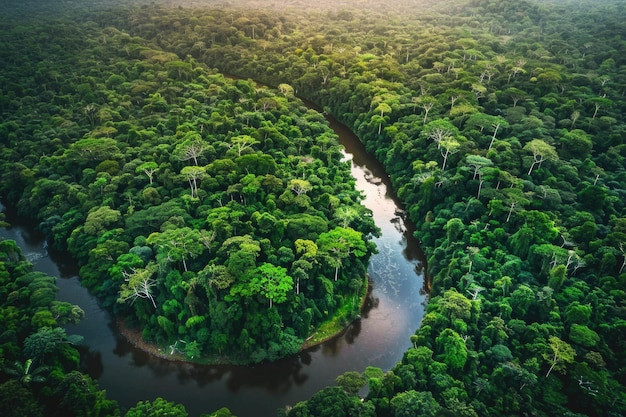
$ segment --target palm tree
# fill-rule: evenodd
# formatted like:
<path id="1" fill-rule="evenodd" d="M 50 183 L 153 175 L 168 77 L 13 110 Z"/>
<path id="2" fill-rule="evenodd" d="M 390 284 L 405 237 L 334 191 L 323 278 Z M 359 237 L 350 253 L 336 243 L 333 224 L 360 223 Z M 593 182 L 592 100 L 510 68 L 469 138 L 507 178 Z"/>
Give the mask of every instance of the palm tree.
<path id="1" fill-rule="evenodd" d="M 33 366 L 33 360 L 29 358 L 23 364 L 19 361 L 15 361 L 14 364 L 5 368 L 4 372 L 15 377 L 18 381 L 24 385 L 28 385 L 32 382 L 44 382 L 47 378 L 42 374 L 49 372 L 50 368 L 49 366 L 38 366 L 40 367 Z"/>

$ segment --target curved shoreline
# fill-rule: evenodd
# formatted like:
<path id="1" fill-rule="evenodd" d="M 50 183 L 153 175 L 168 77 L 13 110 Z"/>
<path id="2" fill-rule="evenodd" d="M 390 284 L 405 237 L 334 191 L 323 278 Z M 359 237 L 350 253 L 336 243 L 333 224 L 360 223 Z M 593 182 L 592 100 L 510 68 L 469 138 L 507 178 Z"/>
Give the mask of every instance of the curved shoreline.
<path id="1" fill-rule="evenodd" d="M 125 324 L 124 320 L 120 318 L 115 318 L 115 328 L 124 339 L 133 346 L 138 349 L 157 358 L 175 362 L 189 362 L 185 357 L 179 354 L 174 354 L 170 355 L 164 352 L 163 349 L 152 343 L 147 342 L 143 339 L 141 330 L 129 328 Z"/>
<path id="2" fill-rule="evenodd" d="M 205 365 L 229 365 L 238 366 L 253 365 L 252 363 L 236 362 L 226 360 L 226 356 L 221 359 L 203 357 L 200 359 L 206 359 L 196 361 L 188 359 L 185 355 L 177 352 L 169 354 L 161 347 L 153 343 L 145 341 L 142 336 L 142 330 L 130 328 L 126 326 L 124 319 L 118 317 L 114 317 L 115 327 L 118 333 L 129 343 L 134 347 L 154 357 L 173 362 L 178 362 Z M 343 335 L 355 321 L 360 320 L 361 315 L 359 315 L 338 331 L 320 340 L 310 343 L 307 342 L 316 335 L 314 333 L 310 336 L 303 343 L 298 353 L 302 352 L 320 345 Z M 370 293 L 371 287 L 370 279 L 367 275 L 365 278 L 366 283 L 365 290 L 361 297 L 361 304 L 359 310 L 361 314 Z"/>

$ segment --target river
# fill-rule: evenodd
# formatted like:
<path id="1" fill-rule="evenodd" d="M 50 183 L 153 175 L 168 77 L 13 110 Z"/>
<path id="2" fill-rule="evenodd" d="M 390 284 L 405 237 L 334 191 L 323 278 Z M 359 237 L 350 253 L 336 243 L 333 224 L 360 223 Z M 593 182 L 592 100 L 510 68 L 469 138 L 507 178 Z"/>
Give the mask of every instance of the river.
<path id="1" fill-rule="evenodd" d="M 67 327 L 68 334 L 81 334 L 84 338 L 83 355 L 87 373 L 98 380 L 100 387 L 106 390 L 108 398 L 117 400 L 126 409 L 141 400 L 153 400 L 158 397 L 183 404 L 192 417 L 227 406 L 238 417 L 275 416 L 277 409 L 306 399 L 324 387 L 334 384 L 336 377 L 347 371 L 362 371 L 369 365 L 390 370 L 410 345 L 410 337 L 418 327 L 423 317 L 427 294 L 424 289 L 423 256 L 413 234 L 413 227 L 407 220 L 391 190 L 390 182 L 383 168 L 372 155 L 366 153 L 358 138 L 346 127 L 328 118 L 345 149 L 345 159 L 352 159 L 352 173 L 365 197 L 364 204 L 372 210 L 375 222 L 383 234 L 375 240 L 379 253 L 372 256 L 368 270 L 371 281 L 371 289 L 360 320 L 351 325 L 341 336 L 289 358 L 273 363 L 254 366 L 204 366 L 173 362 L 153 357 L 133 347 L 119 334 L 109 313 L 100 308 L 98 301 L 79 284 L 76 265 L 65 255 L 48 251 L 43 239 L 28 222 L 7 212 L 7 219 L 14 225 L 8 229 L 0 229 L 0 236 L 15 240 L 37 269 L 57 278 L 59 289 L 57 298 L 81 306 L 87 316 L 79 325 Z"/>

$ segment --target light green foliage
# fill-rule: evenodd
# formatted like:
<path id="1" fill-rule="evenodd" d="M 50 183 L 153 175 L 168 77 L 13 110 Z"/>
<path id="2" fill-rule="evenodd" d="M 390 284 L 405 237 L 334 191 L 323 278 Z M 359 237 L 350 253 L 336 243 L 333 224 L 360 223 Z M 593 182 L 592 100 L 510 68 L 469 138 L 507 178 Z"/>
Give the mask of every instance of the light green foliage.
<path id="1" fill-rule="evenodd" d="M 54 301 L 51 306 L 51 311 L 57 323 L 61 325 L 72 324 L 77 324 L 85 317 L 85 313 L 81 307 L 67 302 L 61 301 Z"/>
<path id="2" fill-rule="evenodd" d="M 345 373 L 341 375 L 336 378 L 336 382 L 339 387 L 343 388 L 345 392 L 352 395 L 356 395 L 363 388 L 367 382 L 366 377 L 357 372 L 351 371 Z"/>
<path id="3" fill-rule="evenodd" d="M 464 367 L 468 357 L 468 351 L 465 342 L 461 336 L 453 330 L 449 329 L 445 329 L 436 339 L 438 349 L 441 353 L 439 356 L 442 361 L 454 370 L 458 370 Z"/>
<path id="4" fill-rule="evenodd" d="M 264 263 L 254 271 L 250 273 L 252 276 L 247 288 L 253 293 L 258 293 L 269 300 L 270 309 L 274 303 L 280 304 L 287 300 L 287 294 L 293 287 L 293 278 L 287 275 L 287 271 L 284 267 L 279 267 L 266 263 Z"/>
<path id="5" fill-rule="evenodd" d="M 576 353 L 572 347 L 567 343 L 555 336 L 550 336 L 549 341 L 548 350 L 543 353 L 543 358 L 549 366 L 549 368 L 545 376 L 548 377 L 553 370 L 566 374 L 567 364 L 571 364 L 574 360 Z"/>
<path id="6" fill-rule="evenodd" d="M 81 274 L 94 292 L 115 293 L 128 277 L 156 260 L 151 290 L 158 312 L 147 302 L 119 305 L 156 340 L 166 339 L 165 330 L 198 342 L 203 352 L 235 354 L 262 359 L 279 357 L 354 293 L 353 283 L 364 273 L 370 246 L 346 248 L 333 229 L 336 225 L 362 233 L 361 242 L 376 228 L 361 207 L 337 143 L 320 114 L 307 111 L 292 95 L 305 96 L 355 131 L 368 150 L 384 164 L 426 253 L 432 288 L 429 311 L 403 363 L 383 377 L 372 378 L 369 399 L 357 403 L 334 391 L 292 409 L 293 415 L 391 414 L 411 406 L 426 391 L 450 413 L 461 415 L 513 415 L 566 414 L 583 410 L 593 415 L 624 414 L 623 387 L 618 383 L 623 361 L 623 314 L 624 216 L 624 85 L 620 3 L 583 1 L 575 7 L 553 1 L 396 2 L 383 16 L 358 0 L 343 11 L 341 1 L 331 10 L 275 9 L 237 8 L 242 21 L 259 19 L 253 30 L 223 16 L 230 9 L 194 7 L 114 8 L 82 18 L 83 5 L 73 8 L 71 17 L 41 12 L 7 7 L 1 65 L 0 194 L 22 214 L 35 218 L 56 248 L 67 249 L 82 264 Z M 29 289 L 3 285 L 2 293 L 12 304 L 0 311 L 9 331 L 31 334 L 26 327 L 51 325 L 56 316 L 43 311 L 55 292 L 43 281 Z M 554 356 L 550 337 L 558 337 L 582 352 L 592 345 L 608 360 L 570 365 L 594 383 L 594 396 L 577 377 L 542 378 L 541 355 Z M 245 287 L 263 262 L 285 268 L 307 291 L 288 291 L 285 302 L 268 310 L 266 297 Z M 463 351 L 450 334 L 437 341 L 447 327 L 467 343 L 464 371 L 444 351 Z M 137 254 L 143 263 L 118 258 L 122 251 Z M 156 259 L 144 241 L 155 232 L 165 237 L 151 240 Z M 275 91 L 246 79 L 251 78 L 279 88 Z M 231 81 L 210 67 L 240 77 Z M 291 318 L 305 315 L 312 319 L 305 325 Z M 168 232 L 184 228 L 191 239 Z M 564 365 L 546 358 L 543 368 Z M 164 327 L 148 317 L 154 311 Z M 566 394 L 577 399 L 573 410 Z"/>
<path id="7" fill-rule="evenodd" d="M 155 263 L 151 262 L 144 268 L 137 269 L 125 276 L 125 282 L 120 286 L 118 302 L 123 303 L 129 301 L 133 304 L 138 298 L 148 299 L 150 300 L 154 308 L 156 308 L 156 302 L 153 294 L 154 290 L 153 288 L 156 284 L 154 277 L 158 267 Z"/>
<path id="8" fill-rule="evenodd" d="M 166 262 L 181 262 L 185 271 L 187 271 L 187 260 L 195 258 L 201 254 L 204 249 L 201 240 L 199 231 L 188 227 L 177 228 L 179 227 L 166 230 L 160 233 L 153 233 L 148 237 L 147 242 L 155 247 L 157 259 Z"/>
<path id="9" fill-rule="evenodd" d="M 313 241 L 306 239 L 297 239 L 295 242 L 295 246 L 297 254 L 301 256 L 302 258 L 307 259 L 315 259 L 317 255 L 318 251 L 318 247 Z"/>
<path id="10" fill-rule="evenodd" d="M 210 414 L 204 414 L 200 417 L 236 417 L 228 408 L 224 407 Z"/>
<path id="11" fill-rule="evenodd" d="M 446 317 L 451 321 L 458 319 L 464 320 L 466 321 L 470 319 L 472 305 L 470 300 L 466 297 L 453 289 L 445 292 L 439 304 L 440 309 L 440 313 Z"/>
<path id="12" fill-rule="evenodd" d="M 109 230 L 119 224 L 122 217 L 121 213 L 117 210 L 112 209 L 106 206 L 102 206 L 88 214 L 84 226 L 84 232 L 90 235 L 98 235 L 103 233 L 104 231 Z"/>
<path id="13" fill-rule="evenodd" d="M 187 417 L 188 415 L 183 405 L 167 401 L 159 397 L 153 401 L 140 401 L 136 406 L 132 407 L 126 412 L 125 417 Z"/>
<path id="14" fill-rule="evenodd" d="M 532 155 L 531 163 L 527 175 L 531 175 L 534 169 L 540 167 L 544 161 L 550 161 L 557 160 L 558 156 L 553 146 L 540 139 L 534 139 L 525 145 L 523 149 Z"/>

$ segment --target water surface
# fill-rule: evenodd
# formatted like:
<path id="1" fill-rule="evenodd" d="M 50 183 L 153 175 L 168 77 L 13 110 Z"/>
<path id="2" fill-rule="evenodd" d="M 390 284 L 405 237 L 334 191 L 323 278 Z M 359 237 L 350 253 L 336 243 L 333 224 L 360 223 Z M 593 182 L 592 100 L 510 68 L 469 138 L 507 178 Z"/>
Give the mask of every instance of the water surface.
<path id="1" fill-rule="evenodd" d="M 111 317 L 79 283 L 75 264 L 66 255 L 48 252 L 43 238 L 34 231 L 33 225 L 8 213 L 8 219 L 15 226 L 0 231 L 0 236 L 16 240 L 36 269 L 59 278 L 56 283 L 60 288 L 57 298 L 79 305 L 85 310 L 86 317 L 79 325 L 66 327 L 68 332 L 83 335 L 86 371 L 97 379 L 101 388 L 106 389 L 108 397 L 117 400 L 126 409 L 141 400 L 152 400 L 158 397 L 184 404 L 191 417 L 226 407 L 239 417 L 276 415 L 277 409 L 306 399 L 324 387 L 334 384 L 336 377 L 347 371 L 362 371 L 368 366 L 376 366 L 386 371 L 393 367 L 410 345 L 410 337 L 419 326 L 424 313 L 425 298 L 421 251 L 413 235 L 413 227 L 405 218 L 404 213 L 393 195 L 387 175 L 375 158 L 365 152 L 359 140 L 344 126 L 331 119 L 331 124 L 345 148 L 345 158 L 352 160 L 352 173 L 365 197 L 364 204 L 372 210 L 375 222 L 382 232 L 381 237 L 375 239 L 379 252 L 371 257 L 369 268 L 371 290 L 360 321 L 355 322 L 339 337 L 294 356 L 274 363 L 255 366 L 205 366 L 174 362 L 153 357 L 135 348 L 121 337 Z"/>

